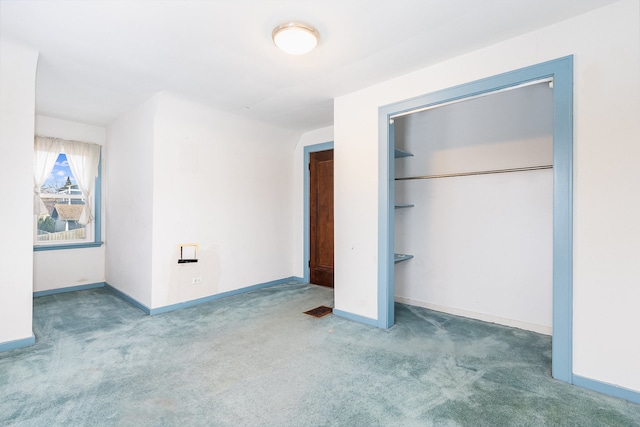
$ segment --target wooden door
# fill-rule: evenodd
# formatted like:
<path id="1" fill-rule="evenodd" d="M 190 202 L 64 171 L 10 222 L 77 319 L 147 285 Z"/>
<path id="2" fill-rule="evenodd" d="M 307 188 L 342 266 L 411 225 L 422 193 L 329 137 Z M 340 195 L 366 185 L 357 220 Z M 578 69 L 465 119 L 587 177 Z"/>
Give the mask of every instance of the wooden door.
<path id="1" fill-rule="evenodd" d="M 311 283 L 330 287 L 334 287 L 334 221 L 333 150 L 310 152 L 310 176 L 310 258 L 309 262 Z"/>

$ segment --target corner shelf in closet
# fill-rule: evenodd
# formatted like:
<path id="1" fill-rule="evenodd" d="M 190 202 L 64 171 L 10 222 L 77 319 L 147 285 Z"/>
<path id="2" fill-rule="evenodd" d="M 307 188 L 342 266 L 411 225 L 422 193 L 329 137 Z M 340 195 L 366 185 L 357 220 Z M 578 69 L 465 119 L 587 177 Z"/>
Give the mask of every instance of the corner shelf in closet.
<path id="1" fill-rule="evenodd" d="M 401 158 L 410 157 L 414 155 L 409 152 L 396 148 L 394 148 L 394 157 L 397 159 Z M 394 253 L 394 263 L 402 262 L 413 258 L 413 255 L 406 254 L 402 254 Z M 395 204 L 394 207 L 395 209 L 402 208 L 410 208 L 415 206 L 411 204 Z"/>

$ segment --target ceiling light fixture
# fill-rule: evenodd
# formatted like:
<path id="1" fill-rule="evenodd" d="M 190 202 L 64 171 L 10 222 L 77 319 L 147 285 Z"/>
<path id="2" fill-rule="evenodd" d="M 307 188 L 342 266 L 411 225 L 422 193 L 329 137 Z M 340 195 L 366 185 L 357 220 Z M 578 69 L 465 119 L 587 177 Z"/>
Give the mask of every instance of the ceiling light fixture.
<path id="1" fill-rule="evenodd" d="M 297 55 L 307 54 L 317 46 L 319 38 L 318 32 L 312 27 L 299 23 L 291 22 L 278 26 L 273 30 L 272 37 L 275 45 L 286 53 Z"/>

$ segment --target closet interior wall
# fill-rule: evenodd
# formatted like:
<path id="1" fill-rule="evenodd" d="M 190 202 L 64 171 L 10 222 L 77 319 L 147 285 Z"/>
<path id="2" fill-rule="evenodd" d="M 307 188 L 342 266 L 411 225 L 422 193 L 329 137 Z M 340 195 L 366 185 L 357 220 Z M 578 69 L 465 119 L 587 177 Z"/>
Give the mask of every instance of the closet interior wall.
<path id="1" fill-rule="evenodd" d="M 397 204 L 413 204 L 413 208 L 395 209 L 395 252 L 414 255 L 413 259 L 395 265 L 395 296 L 397 301 L 451 313 L 549 334 L 552 329 L 552 225 L 553 169 L 427 179 L 395 180 L 395 200 Z M 546 82 L 455 103 L 395 118 L 395 147 L 411 152 L 415 156 L 396 160 L 395 177 L 415 177 L 549 165 L 553 162 L 553 90 Z"/>

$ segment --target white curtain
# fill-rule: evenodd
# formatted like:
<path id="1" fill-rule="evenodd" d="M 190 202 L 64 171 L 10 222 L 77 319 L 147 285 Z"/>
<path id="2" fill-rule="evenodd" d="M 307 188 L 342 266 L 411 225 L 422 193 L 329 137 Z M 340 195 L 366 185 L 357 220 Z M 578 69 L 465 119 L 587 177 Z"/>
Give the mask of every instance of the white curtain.
<path id="1" fill-rule="evenodd" d="M 100 147 L 99 145 L 73 141 L 64 141 L 64 150 L 72 173 L 77 183 L 85 198 L 85 206 L 78 222 L 85 225 L 91 222 L 94 218 L 92 212 L 92 202 L 94 199 L 94 194 L 95 180 L 98 175 L 98 168 L 100 156 Z"/>
<path id="2" fill-rule="evenodd" d="M 40 196 L 41 188 L 45 183 L 52 171 L 63 146 L 63 140 L 56 138 L 35 136 L 34 147 L 35 152 L 34 157 L 34 211 L 34 215 L 45 215 L 49 213 Z"/>

